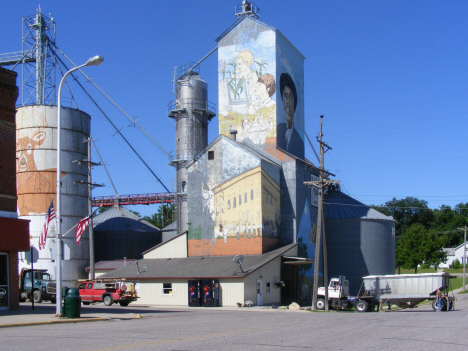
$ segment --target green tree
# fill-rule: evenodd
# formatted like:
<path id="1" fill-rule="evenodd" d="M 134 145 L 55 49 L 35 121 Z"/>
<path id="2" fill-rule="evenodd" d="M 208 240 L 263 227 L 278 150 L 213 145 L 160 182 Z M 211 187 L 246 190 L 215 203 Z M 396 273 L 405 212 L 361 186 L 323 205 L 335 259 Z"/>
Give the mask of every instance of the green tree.
<path id="1" fill-rule="evenodd" d="M 434 222 L 434 226 L 437 231 L 443 233 L 442 237 L 445 247 L 454 247 L 459 245 L 463 243 L 463 232 L 454 230 L 457 228 L 464 227 L 467 222 L 468 218 L 468 214 L 464 208 L 465 204 L 460 204 L 455 207 L 455 210 L 452 210 L 450 206 L 443 205 L 438 209 L 434 210 L 435 221 Z"/>
<path id="2" fill-rule="evenodd" d="M 445 254 L 442 249 L 442 239 L 437 235 L 435 230 L 428 231 L 422 224 L 416 223 L 413 224 L 401 234 L 396 247 L 396 262 L 397 266 L 401 266 L 408 269 L 414 269 L 416 274 L 419 265 L 425 263 L 435 268 L 441 263 L 439 262 L 446 260 Z"/>
<path id="3" fill-rule="evenodd" d="M 167 205 L 161 205 L 158 209 L 156 213 L 155 213 L 150 217 L 147 216 L 143 217 L 143 219 L 161 229 L 165 227 L 175 221 L 175 208 L 174 204 L 170 204 L 169 206 Z"/>
<path id="4" fill-rule="evenodd" d="M 105 206 L 101 206 L 101 208 L 100 206 L 97 212 L 97 214 L 100 214 L 106 211 L 112 207 Z"/>
<path id="5" fill-rule="evenodd" d="M 395 227 L 395 233 L 397 238 L 405 231 L 414 224 L 418 223 L 428 229 L 430 228 L 434 219 L 434 215 L 431 209 L 428 208 L 427 201 L 418 199 L 413 197 L 407 197 L 403 199 L 398 199 L 394 198 L 390 201 L 386 202 L 382 207 L 372 207 L 375 209 L 386 215 L 393 217 L 396 222 Z"/>

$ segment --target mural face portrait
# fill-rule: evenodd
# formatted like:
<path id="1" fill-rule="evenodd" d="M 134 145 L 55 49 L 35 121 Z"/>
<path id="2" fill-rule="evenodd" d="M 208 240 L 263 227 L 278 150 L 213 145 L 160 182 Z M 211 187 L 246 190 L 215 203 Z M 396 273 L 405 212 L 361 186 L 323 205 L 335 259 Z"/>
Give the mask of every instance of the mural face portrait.
<path id="1" fill-rule="evenodd" d="M 287 129 L 293 128 L 293 123 L 294 115 L 297 104 L 297 93 L 295 84 L 291 76 L 287 73 L 282 73 L 280 79 L 280 91 L 283 102 L 285 112 Z"/>
<path id="2" fill-rule="evenodd" d="M 243 78 L 247 78 L 250 73 L 251 72 L 250 67 L 254 62 L 253 54 L 252 54 L 250 50 L 246 50 L 244 51 L 238 55 L 237 60 L 237 65 L 236 69 L 238 73 L 239 76 Z"/>
<path id="3" fill-rule="evenodd" d="M 283 101 L 285 112 L 287 124 L 287 128 L 289 129 L 293 127 L 294 111 L 294 102 L 295 104 L 293 91 L 287 86 L 286 86 L 283 91 Z"/>
<path id="4" fill-rule="evenodd" d="M 268 94 L 269 97 L 268 91 L 270 90 L 266 87 L 266 85 L 260 82 L 260 80 L 255 83 L 253 87 L 253 92 L 254 90 L 255 95 L 259 96 L 263 96 L 266 94 Z"/>

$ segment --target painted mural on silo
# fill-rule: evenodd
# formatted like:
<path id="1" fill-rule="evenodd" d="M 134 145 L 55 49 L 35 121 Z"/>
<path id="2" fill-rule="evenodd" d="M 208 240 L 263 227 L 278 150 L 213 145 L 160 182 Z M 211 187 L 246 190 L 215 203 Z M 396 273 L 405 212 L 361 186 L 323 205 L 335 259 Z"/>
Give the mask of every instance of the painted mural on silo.
<path id="1" fill-rule="evenodd" d="M 281 35 L 277 35 L 276 42 L 278 92 L 279 96 L 277 99 L 277 130 L 276 134 L 278 147 L 304 160 L 304 58 L 295 47 Z"/>
<path id="2" fill-rule="evenodd" d="M 230 128 L 237 130 L 237 141 L 248 141 L 263 149 L 276 144 L 276 101 L 278 86 L 276 79 L 276 68 L 275 31 L 266 25 L 250 18 L 245 18 L 219 41 L 218 51 L 219 109 L 219 133 L 229 137 Z"/>
<path id="3" fill-rule="evenodd" d="M 220 37 L 218 47 L 219 113 L 219 133 L 228 136 L 230 128 L 237 130 L 238 141 L 248 141 L 281 159 L 281 154 L 276 151 L 277 146 L 299 158 L 304 159 L 304 58 L 297 49 L 274 28 L 250 17 L 244 17 L 236 26 Z"/>
<path id="4" fill-rule="evenodd" d="M 188 167 L 188 214 L 189 218 L 188 235 L 188 256 L 212 256 L 246 254 L 259 254 L 267 252 L 277 247 L 280 241 L 280 185 L 279 166 L 266 165 L 264 161 L 228 139 L 221 136 L 201 157 Z"/>
<path id="5" fill-rule="evenodd" d="M 39 250 L 39 237 L 45 220 L 45 216 L 52 199 L 55 210 L 57 205 L 56 193 L 57 135 L 57 106 L 37 106 L 19 107 L 16 116 L 17 164 L 17 208 L 19 217 L 30 220 L 31 245 L 34 250 L 35 268 L 48 269 L 53 276 L 55 272 L 55 221 L 51 222 L 44 250 Z M 61 176 L 62 186 L 61 195 L 62 235 L 77 224 L 79 220 L 87 215 L 87 188 L 79 184 L 75 184 L 76 180 L 87 181 L 87 167 L 72 161 L 87 158 L 87 144 L 82 142 L 90 134 L 90 115 L 78 110 L 69 108 L 62 108 L 62 172 Z M 64 247 L 63 279 L 72 281 L 85 276 L 83 269 L 89 262 L 88 242 L 85 238 L 79 248 L 72 234 L 68 233 L 63 237 Z M 30 253 L 19 253 L 19 268 L 30 267 Z"/>

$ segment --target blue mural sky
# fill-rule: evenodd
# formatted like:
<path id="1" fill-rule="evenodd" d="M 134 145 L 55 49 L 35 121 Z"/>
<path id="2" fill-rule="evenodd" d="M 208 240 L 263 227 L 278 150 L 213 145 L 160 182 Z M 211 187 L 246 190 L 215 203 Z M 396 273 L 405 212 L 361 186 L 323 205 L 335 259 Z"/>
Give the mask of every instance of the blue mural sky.
<path id="1" fill-rule="evenodd" d="M 464 180 L 468 171 L 466 137 L 468 133 L 467 64 L 468 51 L 467 24 L 468 2 L 456 0 L 440 1 L 352 1 L 330 2 L 315 0 L 280 1 L 275 0 L 253 2 L 262 10 L 260 20 L 279 29 L 305 57 L 305 130 L 313 142 L 319 130 L 319 116 L 324 114 L 323 127 L 324 139 L 333 149 L 326 154 L 325 167 L 339 178 L 345 193 L 367 204 L 381 204 L 395 197 L 412 196 L 427 200 L 431 208 L 468 202 L 468 186 Z M 106 60 L 100 67 L 87 67 L 85 71 L 131 118 L 139 118 L 138 123 L 169 152 L 175 149 L 174 124 L 167 116 L 167 104 L 175 98 L 171 93 L 172 68 L 190 61 L 198 61 L 217 45 L 215 39 L 235 22 L 234 7 L 242 0 L 226 1 L 103 1 L 90 3 L 85 1 L 20 1 L 4 0 L 0 14 L 2 33 L 0 53 L 20 51 L 22 46 L 22 17 L 34 15 L 39 3 L 45 15 L 51 14 L 57 24 L 57 46 L 78 65 L 98 53 Z M 92 134 L 120 195 L 164 192 L 163 188 L 132 153 L 97 109 L 75 87 L 74 92 L 80 108 L 92 116 Z M 167 164 L 167 155 L 153 144 L 84 79 L 79 79 L 171 191 L 175 174 Z M 216 52 L 201 64 L 201 76 L 209 85 L 209 100 L 217 105 L 218 58 Z M 113 195 L 113 190 L 102 167 L 95 167 L 93 181 L 107 186 L 94 191 L 95 196 Z M 147 216 L 157 211 L 156 206 L 134 206 L 129 208 Z M 218 121 L 216 116 L 209 125 L 209 142 L 218 136 Z M 314 153 L 306 141 L 306 157 L 317 164 Z M 19 83 L 21 79 L 21 68 L 17 67 Z"/>

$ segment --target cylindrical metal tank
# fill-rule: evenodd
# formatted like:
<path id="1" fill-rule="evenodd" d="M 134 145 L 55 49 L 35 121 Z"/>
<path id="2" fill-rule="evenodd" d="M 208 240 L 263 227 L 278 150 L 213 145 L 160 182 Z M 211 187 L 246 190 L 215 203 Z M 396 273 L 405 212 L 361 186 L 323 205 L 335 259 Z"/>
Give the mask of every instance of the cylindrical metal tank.
<path id="1" fill-rule="evenodd" d="M 186 113 L 182 113 L 177 120 L 176 127 L 176 152 L 180 155 L 187 155 L 189 161 L 207 146 L 208 140 L 208 133 L 207 129 L 208 121 L 208 115 L 204 113 L 207 109 L 207 83 L 200 78 L 197 74 L 193 73 L 180 78 L 177 83 L 176 102 L 176 106 L 181 109 L 185 109 Z"/>
<path id="2" fill-rule="evenodd" d="M 208 113 L 208 96 L 207 83 L 198 76 L 198 73 L 190 72 L 178 78 L 177 82 L 175 107 L 178 112 L 174 115 L 176 122 L 176 159 L 178 160 L 176 164 L 177 192 L 177 207 L 178 229 L 179 233 L 188 230 L 188 217 L 187 198 L 186 194 L 188 187 L 188 178 L 185 165 L 208 146 L 208 120 L 214 116 Z"/>
<path id="3" fill-rule="evenodd" d="M 47 269 L 55 280 L 55 219 L 50 224 L 49 231 L 45 249 L 39 250 L 39 238 L 51 200 L 53 200 L 55 210 L 56 203 L 57 135 L 57 106 L 34 105 L 19 108 L 16 115 L 17 169 L 17 200 L 19 218 L 31 220 L 30 227 L 31 243 L 34 253 L 34 268 Z M 64 281 L 74 281 L 79 278 L 86 278 L 84 269 L 89 263 L 89 240 L 87 236 L 83 236 L 80 247 L 76 242 L 74 230 L 68 231 L 87 215 L 87 190 L 84 185 L 74 183 L 76 180 L 87 182 L 87 164 L 73 161 L 87 158 L 87 144 L 83 141 L 90 136 L 90 116 L 80 110 L 62 107 L 62 148 L 61 152 L 62 170 L 61 206 L 63 245 L 63 256 L 62 277 Z M 19 253 L 19 268 L 30 267 L 31 259 L 29 253 Z"/>
<path id="4" fill-rule="evenodd" d="M 381 275 L 394 274 L 395 270 L 395 222 L 392 217 L 386 216 L 339 191 L 330 191 L 325 196 L 326 235 L 328 259 L 328 278 L 344 275 L 350 283 L 350 293 L 354 295 L 358 293 L 362 282 L 362 277 L 370 275 Z"/>

